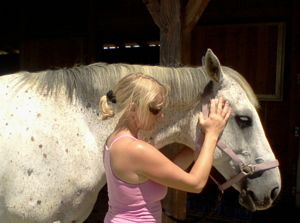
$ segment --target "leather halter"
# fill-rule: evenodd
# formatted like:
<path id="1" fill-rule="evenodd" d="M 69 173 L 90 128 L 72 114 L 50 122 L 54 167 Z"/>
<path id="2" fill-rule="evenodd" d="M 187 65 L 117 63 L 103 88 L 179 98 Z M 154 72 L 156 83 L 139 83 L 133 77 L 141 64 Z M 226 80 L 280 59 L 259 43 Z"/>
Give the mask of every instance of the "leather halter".
<path id="1" fill-rule="evenodd" d="M 240 169 L 240 173 L 232 177 L 225 182 L 225 183 L 221 184 L 214 178 L 210 175 L 212 179 L 217 185 L 219 189 L 222 193 L 228 188 L 232 186 L 234 184 L 240 181 L 245 177 L 252 175 L 255 173 L 263 171 L 274 168 L 279 166 L 279 163 L 277 159 L 276 159 L 272 161 L 268 161 L 258 164 L 247 164 L 242 161 L 236 154 L 233 149 L 228 146 L 227 146 L 222 142 L 219 140 L 217 143 L 217 147 L 223 152 L 227 154 L 235 163 L 237 163 Z M 208 117 L 208 111 L 209 113 L 208 104 L 203 104 L 202 107 L 202 111 L 205 117 Z"/>

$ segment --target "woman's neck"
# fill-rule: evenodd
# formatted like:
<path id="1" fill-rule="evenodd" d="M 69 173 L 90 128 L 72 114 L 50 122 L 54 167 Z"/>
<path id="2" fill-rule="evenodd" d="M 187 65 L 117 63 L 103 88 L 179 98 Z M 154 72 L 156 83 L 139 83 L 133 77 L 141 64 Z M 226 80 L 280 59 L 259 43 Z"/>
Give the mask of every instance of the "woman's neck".
<path id="1" fill-rule="evenodd" d="M 135 121 L 129 118 L 125 118 L 121 117 L 119 120 L 119 122 L 117 124 L 114 132 L 117 134 L 121 132 L 129 134 L 137 138 L 138 136 L 139 129 L 136 124 Z"/>

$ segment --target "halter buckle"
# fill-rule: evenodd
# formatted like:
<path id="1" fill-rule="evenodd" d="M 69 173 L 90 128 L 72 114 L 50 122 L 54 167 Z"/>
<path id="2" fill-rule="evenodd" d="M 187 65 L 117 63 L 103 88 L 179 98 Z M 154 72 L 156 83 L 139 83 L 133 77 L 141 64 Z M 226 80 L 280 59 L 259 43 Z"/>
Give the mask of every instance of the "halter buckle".
<path id="1" fill-rule="evenodd" d="M 240 167 L 242 173 L 246 176 L 254 174 L 255 170 L 255 165 L 249 164 L 247 165 L 241 165 L 241 169 Z"/>

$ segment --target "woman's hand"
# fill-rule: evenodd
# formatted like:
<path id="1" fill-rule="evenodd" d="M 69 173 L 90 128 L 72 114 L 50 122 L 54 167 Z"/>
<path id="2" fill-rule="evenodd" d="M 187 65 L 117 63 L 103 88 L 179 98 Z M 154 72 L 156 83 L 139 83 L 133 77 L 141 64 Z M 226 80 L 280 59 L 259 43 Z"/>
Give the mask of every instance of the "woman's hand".
<path id="1" fill-rule="evenodd" d="M 202 112 L 200 112 L 199 119 L 199 123 L 205 134 L 213 135 L 217 137 L 219 137 L 219 136 L 225 127 L 231 113 L 231 108 L 228 102 L 229 101 L 223 101 L 225 100 L 221 97 L 220 99 L 213 99 L 211 100 L 209 112 L 208 117 L 205 118 Z"/>

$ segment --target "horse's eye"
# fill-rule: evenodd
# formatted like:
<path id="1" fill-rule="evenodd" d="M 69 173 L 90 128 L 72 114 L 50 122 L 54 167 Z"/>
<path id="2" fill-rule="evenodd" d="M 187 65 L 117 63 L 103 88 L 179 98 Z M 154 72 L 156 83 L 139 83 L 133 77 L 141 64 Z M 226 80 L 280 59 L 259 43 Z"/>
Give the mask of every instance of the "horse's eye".
<path id="1" fill-rule="evenodd" d="M 264 161 L 264 159 L 260 158 L 256 158 L 255 161 L 257 164 L 263 163 Z"/>
<path id="2" fill-rule="evenodd" d="M 241 116 L 237 115 L 236 114 L 235 119 L 239 127 L 242 129 L 252 126 L 252 119 L 250 117 L 246 116 Z"/>

